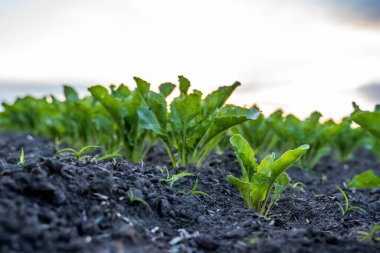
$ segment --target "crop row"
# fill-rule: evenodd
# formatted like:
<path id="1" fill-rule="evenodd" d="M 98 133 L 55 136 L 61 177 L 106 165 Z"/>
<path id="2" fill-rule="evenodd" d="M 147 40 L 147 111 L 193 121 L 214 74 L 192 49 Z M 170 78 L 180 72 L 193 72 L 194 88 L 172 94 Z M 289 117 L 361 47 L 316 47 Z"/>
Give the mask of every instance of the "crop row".
<path id="1" fill-rule="evenodd" d="M 53 96 L 38 98 L 28 96 L 18 99 L 12 104 L 3 103 L 3 110 L 0 114 L 0 127 L 9 130 L 32 132 L 37 135 L 46 136 L 60 141 L 64 140 L 74 146 L 93 144 L 100 146 L 104 153 L 110 154 L 123 150 L 124 157 L 134 162 L 142 160 L 152 146 L 159 141 L 165 146 L 173 166 L 180 165 L 184 166 L 190 163 L 200 166 L 202 162 L 212 150 L 224 150 L 230 147 L 228 139 L 232 134 L 239 134 L 244 137 L 257 154 L 265 155 L 274 152 L 278 154 L 292 147 L 309 144 L 311 149 L 299 159 L 299 166 L 311 170 L 323 156 L 334 154 L 342 163 L 350 158 L 357 148 L 363 147 L 370 149 L 380 156 L 380 141 L 367 134 L 366 128 L 379 137 L 380 116 L 376 114 L 372 121 L 347 117 L 338 123 L 331 120 L 321 122 L 322 115 L 318 112 L 314 112 L 304 121 L 291 114 L 285 115 L 279 109 L 267 117 L 262 114 L 257 106 L 248 109 L 232 105 L 225 105 L 226 101 L 240 83 L 222 87 L 203 98 L 200 91 L 194 90 L 189 94 L 190 82 L 184 77 L 179 75 L 179 95 L 169 103 L 167 98 L 177 86 L 171 83 L 161 83 L 158 92 L 152 91 L 149 83 L 139 78 L 134 78 L 136 85 L 134 91 L 122 84 L 117 87 L 112 84 L 109 89 L 98 85 L 89 88 L 90 96 L 80 98 L 77 92 L 70 86 L 64 86 L 64 100 L 60 100 Z M 359 123 L 367 128 L 353 127 L 352 119 Z M 355 105 L 355 116 L 363 112 Z"/>
<path id="2" fill-rule="evenodd" d="M 73 145 L 94 144 L 101 146 L 106 153 L 112 153 L 116 150 L 123 149 L 125 158 L 135 162 L 142 160 L 152 146 L 159 140 L 164 144 L 173 166 L 180 164 L 184 166 L 191 163 L 200 165 L 207 156 L 216 146 L 227 130 L 244 122 L 256 119 L 260 113 L 256 110 L 225 104 L 230 95 L 240 84 L 236 83 L 230 86 L 222 87 L 203 98 L 200 91 L 194 90 L 189 94 L 190 82 L 185 77 L 179 76 L 179 94 L 169 105 L 167 98 L 177 86 L 171 83 L 164 83 L 159 88 L 159 92 L 151 91 L 149 83 L 139 78 L 134 78 L 137 87 L 133 90 L 122 84 L 118 87 L 111 85 L 110 89 L 97 85 L 89 88 L 90 96 L 80 98 L 78 94 L 72 87 L 64 86 L 64 93 L 65 99 L 61 101 L 52 96 L 40 98 L 29 97 L 19 98 L 12 104 L 3 103 L 4 110 L 0 116 L 0 123 L 2 128 L 20 131 L 30 131 L 38 135 L 47 136 L 60 141 L 65 140 Z"/>

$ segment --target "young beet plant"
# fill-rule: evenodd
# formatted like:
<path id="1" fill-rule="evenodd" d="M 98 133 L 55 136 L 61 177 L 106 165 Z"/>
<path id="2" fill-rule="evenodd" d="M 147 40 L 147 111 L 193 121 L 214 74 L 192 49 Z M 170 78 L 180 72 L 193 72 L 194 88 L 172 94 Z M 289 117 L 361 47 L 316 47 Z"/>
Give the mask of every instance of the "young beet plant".
<path id="1" fill-rule="evenodd" d="M 287 187 L 289 183 L 290 179 L 284 171 L 293 164 L 309 149 L 309 145 L 302 145 L 296 149 L 285 152 L 279 159 L 275 160 L 274 152 L 266 157 L 258 164 L 254 156 L 254 152 L 246 140 L 240 134 L 235 134 L 229 139 L 232 145 L 241 165 L 243 178 L 241 179 L 231 175 L 227 177 L 228 181 L 239 190 L 248 207 L 251 208 L 267 217 L 268 214 L 272 206 Z M 267 202 L 273 187 L 275 188 L 270 202 L 267 207 Z"/>
<path id="2" fill-rule="evenodd" d="M 213 150 L 227 130 L 233 127 L 249 120 L 256 120 L 259 114 L 257 110 L 244 108 L 235 106 L 223 106 L 228 98 L 239 84 L 238 82 L 230 86 L 221 87 L 202 99 L 202 92 L 195 90 L 189 94 L 190 82 L 184 76 L 179 76 L 179 85 L 180 95 L 173 100 L 170 105 L 170 113 L 166 113 L 167 108 L 164 98 L 166 88 L 171 92 L 175 85 L 167 84 L 160 89 L 160 93 L 156 93 L 150 90 L 150 84 L 139 78 L 134 78 L 137 84 L 137 88 L 146 105 L 139 108 L 138 113 L 144 128 L 152 130 L 163 142 L 172 160 L 173 166 L 177 165 L 178 159 L 181 165 L 185 166 L 190 163 L 195 164 L 199 167 L 208 154 Z M 177 151 L 178 157 L 176 159 L 171 149 L 172 145 Z"/>
<path id="3" fill-rule="evenodd" d="M 151 132 L 141 127 L 141 122 L 138 115 L 138 110 L 143 105 L 139 94 L 136 90 L 132 91 L 127 87 L 121 84 L 117 89 L 113 88 L 110 94 L 107 89 L 99 85 L 96 85 L 88 89 L 92 95 L 102 106 L 105 110 L 105 114 L 99 115 L 96 119 L 98 123 L 107 120 L 107 122 L 111 122 L 110 128 L 114 127 L 118 135 L 122 142 L 124 149 L 126 158 L 134 162 L 137 162 L 144 158 L 145 155 L 154 142 L 154 139 Z"/>

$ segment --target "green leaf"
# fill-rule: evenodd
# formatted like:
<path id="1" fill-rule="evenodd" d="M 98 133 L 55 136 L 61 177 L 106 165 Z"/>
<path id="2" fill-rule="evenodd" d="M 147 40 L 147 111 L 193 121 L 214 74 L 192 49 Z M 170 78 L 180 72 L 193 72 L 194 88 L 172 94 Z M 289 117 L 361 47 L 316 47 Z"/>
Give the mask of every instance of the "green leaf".
<path id="1" fill-rule="evenodd" d="M 82 154 L 85 152 L 89 149 L 92 149 L 100 147 L 98 146 L 93 145 L 90 145 L 86 146 L 79 150 L 81 151 L 78 152 L 80 156 Z"/>
<path id="2" fill-rule="evenodd" d="M 135 83 L 136 81 L 137 88 L 143 98 L 146 99 L 149 91 L 150 89 L 150 84 L 144 80 L 140 78 L 136 77 L 134 77 Z"/>
<path id="3" fill-rule="evenodd" d="M 188 90 L 190 86 L 191 85 L 189 80 L 183 76 L 178 76 L 179 84 L 179 88 L 182 96 L 183 95 L 187 95 Z"/>
<path id="4" fill-rule="evenodd" d="M 112 89 L 112 95 L 116 96 L 117 97 L 125 98 L 131 95 L 131 91 L 128 87 L 123 84 L 122 84 L 115 90 Z"/>
<path id="5" fill-rule="evenodd" d="M 239 82 L 235 82 L 232 86 L 227 86 L 219 87 L 218 90 L 214 91 L 205 97 L 204 102 L 204 104 L 205 112 L 203 113 L 210 114 L 213 112 L 218 108 L 222 107 L 225 103 L 232 93 L 240 84 Z"/>
<path id="6" fill-rule="evenodd" d="M 120 105 L 116 99 L 108 93 L 108 90 L 102 86 L 99 85 L 88 88 L 89 92 L 91 93 L 93 97 L 99 101 L 110 114 L 115 121 L 120 123 L 121 121 L 121 109 Z"/>
<path id="7" fill-rule="evenodd" d="M 257 173 L 261 173 L 267 175 L 269 177 L 271 176 L 272 166 L 273 162 L 275 158 L 275 153 L 272 153 L 272 154 L 265 157 L 261 162 L 257 168 Z"/>
<path id="8" fill-rule="evenodd" d="M 257 160 L 255 158 L 253 149 L 249 146 L 248 142 L 240 135 L 238 134 L 234 134 L 230 139 L 230 141 L 239 160 L 243 169 L 243 178 L 244 182 L 249 182 L 249 181 L 252 177 L 254 173 L 256 173 L 257 164 Z"/>
<path id="9" fill-rule="evenodd" d="M 172 121 L 176 124 L 180 124 L 179 128 L 183 130 L 183 129 L 188 127 L 187 124 L 190 121 L 197 115 L 200 113 L 201 109 L 201 93 L 196 92 L 189 95 L 185 96 L 178 97 L 173 100 L 170 106 L 171 108 L 171 117 Z"/>
<path id="10" fill-rule="evenodd" d="M 280 174 L 277 179 L 276 184 L 281 185 L 285 185 L 289 184 L 290 180 L 290 179 L 287 173 L 284 172 Z"/>
<path id="11" fill-rule="evenodd" d="M 146 104 L 152 112 L 152 113 L 156 120 L 163 129 L 166 129 L 167 115 L 167 104 L 165 99 L 165 95 L 171 93 L 170 89 L 173 89 L 172 84 L 167 83 L 160 86 L 160 94 L 156 93 L 149 90 L 150 88 L 150 84 L 142 79 L 135 77 L 135 80 L 137 85 L 137 89 L 140 95 L 143 99 Z"/>
<path id="12" fill-rule="evenodd" d="M 151 130 L 158 135 L 162 137 L 167 137 L 166 131 L 161 127 L 160 123 L 155 116 L 152 111 L 148 108 L 144 107 L 140 107 L 138 110 L 138 114 L 140 121 L 141 119 L 141 124 L 140 126 L 145 129 L 149 129 Z"/>
<path id="13" fill-rule="evenodd" d="M 380 187 L 380 177 L 376 175 L 375 174 L 373 170 L 368 170 L 356 176 L 355 176 L 352 181 L 348 183 L 348 186 L 351 188 L 363 189 L 366 188 L 375 188 Z"/>
<path id="14" fill-rule="evenodd" d="M 65 149 L 58 150 L 57 153 L 68 152 L 69 152 L 75 155 L 79 155 L 79 152 L 76 150 L 72 148 L 63 148 Z"/>
<path id="15" fill-rule="evenodd" d="M 380 139 L 380 111 L 369 112 L 367 111 L 355 111 L 351 117 L 351 120 L 358 124 L 365 129 L 374 136 L 379 139 Z"/>
<path id="16" fill-rule="evenodd" d="M 296 149 L 285 152 L 280 158 L 273 162 L 272 166 L 271 177 L 271 182 L 272 186 L 275 181 L 276 181 L 278 176 L 285 171 L 285 170 L 296 162 L 310 147 L 310 146 L 305 144 L 301 146 Z"/>
<path id="17" fill-rule="evenodd" d="M 228 175 L 227 178 L 228 182 L 238 189 L 244 200 L 248 206 L 249 207 L 251 208 L 252 207 L 251 203 L 250 194 L 250 190 L 251 186 L 250 183 L 246 182 L 244 182 L 234 176 L 230 175 Z"/>
<path id="18" fill-rule="evenodd" d="M 166 129 L 167 119 L 167 104 L 163 95 L 157 93 L 151 92 L 150 91 L 148 101 L 149 109 L 152 110 L 153 113 L 162 127 Z"/>
<path id="19" fill-rule="evenodd" d="M 252 205 L 257 211 L 261 206 L 263 201 L 265 200 L 268 189 L 269 182 L 269 178 L 267 175 L 259 173 L 255 173 L 252 178 L 250 196 Z"/>
<path id="20" fill-rule="evenodd" d="M 172 92 L 175 88 L 176 86 L 174 84 L 170 83 L 165 83 L 161 84 L 159 88 L 160 94 L 164 96 L 164 97 L 168 97 Z"/>
<path id="21" fill-rule="evenodd" d="M 71 102 L 76 102 L 80 101 L 78 93 L 77 93 L 73 87 L 66 85 L 62 86 L 64 87 L 64 93 L 66 100 L 66 101 Z"/>
<path id="22" fill-rule="evenodd" d="M 257 119 L 260 114 L 257 110 L 252 109 L 248 109 L 240 107 L 224 107 L 219 110 L 217 114 L 212 120 L 212 122 L 206 134 L 202 139 L 202 145 L 204 146 L 211 141 L 216 137 L 222 134 L 229 129 L 233 127 L 249 120 L 253 120 Z"/>

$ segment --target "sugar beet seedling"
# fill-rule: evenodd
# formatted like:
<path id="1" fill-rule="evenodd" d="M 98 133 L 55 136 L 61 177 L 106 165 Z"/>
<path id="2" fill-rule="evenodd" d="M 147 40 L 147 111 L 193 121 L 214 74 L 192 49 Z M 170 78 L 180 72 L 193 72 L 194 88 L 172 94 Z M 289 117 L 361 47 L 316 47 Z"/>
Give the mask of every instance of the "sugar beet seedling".
<path id="1" fill-rule="evenodd" d="M 249 109 L 236 106 L 223 106 L 234 90 L 241 84 L 237 82 L 231 85 L 222 87 L 208 95 L 203 99 L 202 94 L 198 89 L 189 94 L 190 81 L 182 76 L 178 76 L 180 95 L 173 100 L 170 105 L 170 112 L 168 113 L 165 99 L 163 94 L 154 92 L 150 90 L 150 84 L 139 78 L 135 78 L 138 90 L 145 104 L 138 109 L 139 118 L 142 122 L 141 127 L 153 131 L 162 141 L 172 161 L 173 167 L 177 166 L 178 162 L 172 150 L 173 145 L 176 150 L 181 167 L 190 164 L 195 164 L 199 167 L 207 156 L 217 145 L 226 131 L 233 127 L 250 120 L 256 120 L 260 113 L 254 109 Z M 175 86 L 171 84 L 170 89 L 172 90 Z"/>
<path id="2" fill-rule="evenodd" d="M 239 134 L 235 134 L 229 139 L 232 145 L 242 168 L 243 179 L 230 175 L 227 177 L 228 181 L 239 190 L 248 207 L 253 209 L 261 214 L 265 217 L 268 217 L 269 212 L 273 205 L 281 195 L 284 190 L 288 187 L 290 179 L 285 172 L 286 169 L 292 165 L 309 149 L 309 145 L 302 145 L 296 149 L 285 152 L 279 159 L 275 160 L 275 154 L 273 153 L 262 160 L 260 164 L 258 164 L 255 158 L 253 149 L 249 145 L 247 141 Z M 268 206 L 267 205 L 268 197 L 269 199 L 273 187 L 275 188 Z"/>

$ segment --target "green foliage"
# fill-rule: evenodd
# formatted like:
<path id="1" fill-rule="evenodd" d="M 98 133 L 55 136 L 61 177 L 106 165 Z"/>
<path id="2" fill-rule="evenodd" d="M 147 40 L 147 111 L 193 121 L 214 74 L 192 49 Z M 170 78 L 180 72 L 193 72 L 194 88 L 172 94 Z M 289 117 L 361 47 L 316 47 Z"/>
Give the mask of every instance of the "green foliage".
<path id="1" fill-rule="evenodd" d="M 75 89 L 69 86 L 64 86 L 64 93 L 65 99 L 61 101 L 52 96 L 45 97 L 38 99 L 29 96 L 17 99 L 14 104 L 3 103 L 4 111 L 0 113 L 0 123 L 2 128 L 18 131 L 33 131 L 34 134 L 46 136 L 68 142 L 74 146 L 79 146 L 85 143 L 96 143 L 105 153 L 109 154 L 122 145 L 124 153 L 124 157 L 134 162 L 138 162 L 143 159 L 151 147 L 159 138 L 164 144 L 174 167 L 179 163 L 184 166 L 190 163 L 199 165 L 216 146 L 227 130 L 249 120 L 255 119 L 260 115 L 257 111 L 234 106 L 224 106 L 225 102 L 239 84 L 235 82 L 232 86 L 221 87 L 204 98 L 199 90 L 189 92 L 190 81 L 183 76 L 179 76 L 179 86 L 180 94 L 168 105 L 166 100 L 176 86 L 170 83 L 161 84 L 158 92 L 150 91 L 150 84 L 139 78 L 134 78 L 138 87 L 134 91 L 122 84 L 118 86 L 111 85 L 109 89 L 98 85 L 88 88 L 91 96 L 80 98 Z"/>
<path id="2" fill-rule="evenodd" d="M 106 88 L 99 86 L 94 86 L 88 89 L 92 95 L 104 108 L 109 114 L 103 114 L 95 119 L 98 124 L 101 124 L 100 120 L 107 121 L 109 123 L 102 123 L 114 127 L 118 133 L 118 137 L 121 139 L 124 146 L 125 154 L 126 158 L 134 162 L 140 161 L 146 154 L 153 143 L 152 134 L 141 127 L 141 122 L 138 115 L 138 110 L 141 106 L 142 101 L 137 91 L 130 91 L 127 87 L 122 85 L 116 90 L 113 90 L 111 95 Z"/>
<path id="3" fill-rule="evenodd" d="M 313 112 L 310 116 L 303 121 L 291 114 L 287 115 L 283 120 L 271 121 L 273 128 L 280 137 L 280 142 L 282 144 L 282 149 L 284 149 L 284 144 L 294 146 L 298 146 L 307 143 L 311 146 L 310 150 L 303 156 L 301 158 L 299 162 L 301 167 L 311 169 L 315 166 L 320 159 L 330 153 L 331 147 L 329 144 L 329 139 L 334 133 L 334 129 L 333 129 L 327 125 L 319 123 L 322 115 L 318 112 Z"/>
<path id="4" fill-rule="evenodd" d="M 90 149 L 94 149 L 99 147 L 100 146 L 89 145 L 82 148 L 83 149 L 78 150 L 71 148 L 65 148 L 58 151 L 57 150 L 58 155 L 60 153 L 69 153 L 75 156 L 76 160 L 81 160 L 85 159 L 89 157 L 88 155 L 83 155 Z"/>
<path id="5" fill-rule="evenodd" d="M 331 128 L 333 133 L 329 139 L 332 147 L 334 147 L 338 153 L 338 160 L 341 162 L 346 162 L 358 148 L 364 146 L 366 139 L 366 135 L 365 131 L 361 128 L 353 128 L 351 120 L 349 118 L 345 118 L 338 124 L 331 121 L 324 124 L 330 123 L 329 127 Z"/>
<path id="6" fill-rule="evenodd" d="M 285 115 L 280 109 L 268 116 L 262 115 L 256 105 L 249 109 L 225 104 L 230 95 L 241 84 L 237 83 L 222 87 L 205 96 L 198 90 L 191 91 L 191 82 L 183 76 L 178 76 L 179 95 L 168 104 L 168 98 L 177 86 L 169 82 L 161 84 L 157 92 L 152 91 L 149 83 L 140 78 L 133 78 L 138 86 L 133 90 L 122 84 L 118 86 L 112 85 L 108 88 L 97 85 L 89 88 L 90 96 L 81 98 L 73 87 L 63 86 L 64 97 L 62 101 L 53 96 L 38 98 L 27 96 L 16 100 L 13 104 L 3 103 L 3 110 L 0 114 L 0 129 L 11 131 L 23 131 L 64 141 L 71 146 L 81 146 L 91 143 L 97 144 L 104 155 L 101 159 L 120 156 L 113 152 L 121 147 L 120 151 L 126 159 L 136 162 L 143 160 L 150 148 L 159 140 L 163 143 L 174 167 L 180 165 L 196 164 L 198 168 L 211 151 L 223 151 L 230 146 L 228 139 L 233 134 L 241 134 L 258 154 L 266 155 L 272 152 L 279 154 L 290 146 L 299 146 L 306 142 L 312 147 L 298 160 L 302 168 L 312 169 L 323 156 L 336 153 L 339 161 L 344 162 L 351 157 L 355 150 L 361 147 L 369 148 L 380 157 L 380 111 L 376 109 L 372 112 L 363 111 L 354 103 L 355 112 L 350 116 L 337 123 L 331 120 L 321 123 L 321 113 L 315 112 L 303 121 L 293 115 Z M 362 128 L 354 127 L 352 121 L 356 122 Z M 372 135 L 365 135 L 367 130 Z"/>
<path id="7" fill-rule="evenodd" d="M 256 120 L 248 121 L 243 123 L 236 127 L 232 131 L 233 133 L 242 135 L 252 147 L 254 147 L 256 153 L 267 154 L 274 150 L 279 141 L 279 137 L 272 126 L 272 122 L 277 121 L 282 118 L 282 111 L 276 111 L 268 117 L 266 117 L 261 113 Z M 256 105 L 251 108 L 252 109 L 259 111 L 258 105 L 257 107 Z"/>
<path id="8" fill-rule="evenodd" d="M 359 239 L 362 241 L 364 241 L 373 240 L 375 242 L 380 242 L 380 236 L 376 236 L 376 234 L 379 230 L 380 232 L 380 225 L 375 225 L 370 231 L 370 232 L 359 231 L 356 233 L 361 235 L 363 236 Z"/>
<path id="9" fill-rule="evenodd" d="M 306 119 L 302 120 L 291 114 L 284 116 L 282 110 L 278 110 L 268 116 L 260 115 L 257 120 L 245 122 L 234 128 L 232 132 L 243 136 L 251 146 L 255 147 L 255 152 L 265 154 L 272 152 L 280 153 L 280 151 L 285 149 L 289 146 L 298 146 L 308 142 L 311 147 L 310 150 L 300 158 L 299 163 L 302 168 L 312 169 L 322 157 L 326 156 L 332 153 L 334 148 L 337 152 L 339 161 L 343 162 L 347 161 L 358 148 L 368 144 L 368 140 L 366 140 L 364 131 L 360 128 L 353 128 L 351 122 L 348 118 L 343 119 L 340 123 L 335 123 L 332 119 L 322 123 L 320 120 L 322 115 L 318 112 L 314 112 Z M 254 106 L 255 110 L 259 110 L 258 106 Z"/>
<path id="10" fill-rule="evenodd" d="M 166 113 L 166 104 L 163 95 L 150 90 L 150 84 L 139 78 L 134 78 L 137 84 L 137 88 L 146 105 L 140 108 L 138 112 L 140 119 L 144 122 L 143 127 L 152 130 L 163 142 L 172 160 L 173 165 L 176 166 L 177 162 L 171 150 L 173 144 L 178 153 L 178 158 L 182 166 L 192 163 L 199 167 L 208 154 L 213 150 L 227 130 L 246 121 L 256 119 L 260 113 L 255 110 L 234 106 L 222 107 L 235 88 L 241 84 L 237 83 L 230 86 L 221 87 L 202 99 L 202 92 L 195 90 L 189 94 L 190 82 L 184 76 L 179 76 L 179 85 L 180 95 L 174 99 L 170 105 L 170 114 Z"/>
<path id="11" fill-rule="evenodd" d="M 364 130 L 368 132 L 371 136 L 372 137 L 369 143 L 370 148 L 378 157 L 380 160 L 380 107 L 378 104 L 375 108 L 373 112 L 367 111 L 362 111 L 356 103 L 353 103 L 354 108 L 354 112 L 351 115 L 350 119 L 354 122 L 361 126 Z"/>
<path id="12" fill-rule="evenodd" d="M 351 120 L 353 121 L 362 127 L 371 134 L 378 139 L 380 139 L 380 107 L 377 106 L 373 112 L 365 111 L 360 110 L 359 106 L 358 106 L 354 103 L 353 102 L 354 110 L 354 111 L 351 116 Z"/>
<path id="13" fill-rule="evenodd" d="M 338 202 L 336 202 L 338 205 L 342 214 L 342 217 L 346 216 L 347 213 L 351 211 L 358 210 L 364 211 L 365 213 L 365 210 L 359 207 L 355 206 L 350 206 L 349 202 L 348 197 L 344 191 L 338 186 L 337 187 L 338 189 L 342 194 L 345 200 L 345 207 L 343 207 L 343 205 Z"/>
<path id="14" fill-rule="evenodd" d="M 234 149 L 242 168 L 242 180 L 232 175 L 227 176 L 228 181 L 239 190 L 244 200 L 249 208 L 252 208 L 256 211 L 267 216 L 272 206 L 280 196 L 284 190 L 288 187 L 290 179 L 285 172 L 286 169 L 292 165 L 309 149 L 309 145 L 302 145 L 296 149 L 285 152 L 279 159 L 275 160 L 275 156 L 274 153 L 265 157 L 260 164 L 258 164 L 253 150 L 245 139 L 240 135 L 236 134 L 231 137 L 230 141 Z M 271 193 L 273 186 L 274 188 L 274 193 L 267 207 L 267 201 Z"/>
<path id="15" fill-rule="evenodd" d="M 358 175 L 356 175 L 348 185 L 351 188 L 363 189 L 366 188 L 375 188 L 380 187 L 380 177 L 376 175 L 375 174 L 373 170 L 368 170 Z"/>

